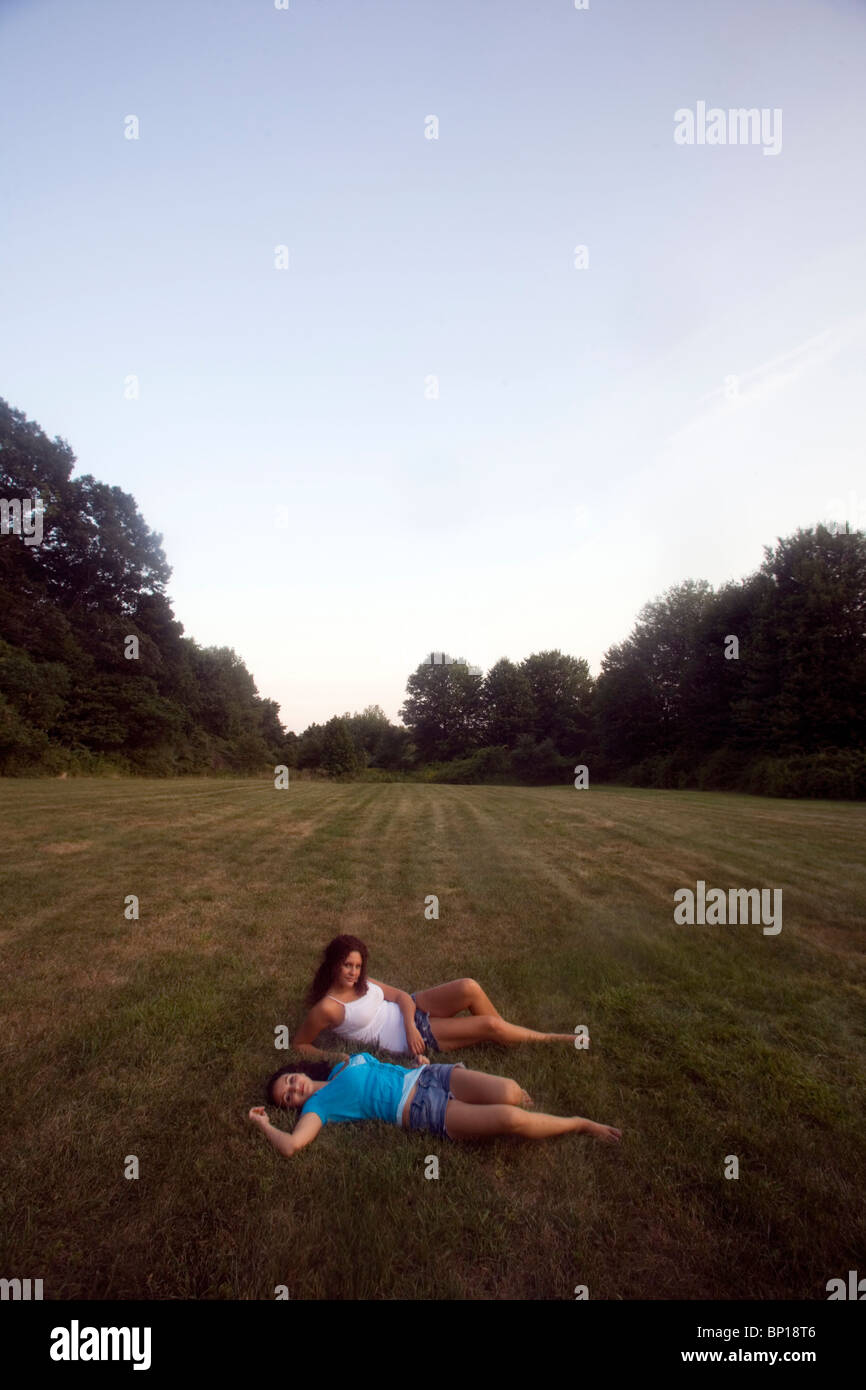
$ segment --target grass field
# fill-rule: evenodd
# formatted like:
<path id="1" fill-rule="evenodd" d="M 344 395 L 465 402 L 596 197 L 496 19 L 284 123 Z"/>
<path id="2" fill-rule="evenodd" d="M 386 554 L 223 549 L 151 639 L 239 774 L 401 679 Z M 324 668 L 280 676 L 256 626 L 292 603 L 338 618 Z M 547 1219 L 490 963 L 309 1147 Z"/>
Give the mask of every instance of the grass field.
<path id="1" fill-rule="evenodd" d="M 570 1299 L 583 1283 L 592 1299 L 825 1298 L 828 1279 L 866 1268 L 866 1031 L 865 1027 L 866 805 L 641 790 L 295 783 L 285 792 L 255 781 L 5 781 L 0 784 L 0 933 L 3 979 L 2 1276 L 44 1279 L 44 1298 L 271 1299 L 281 1283 L 293 1298 Z M 478 1047 L 446 1058 L 519 1079 L 543 1111 L 584 1115 L 624 1130 L 618 1149 L 580 1138 L 459 1145 L 378 1125 L 329 1127 L 295 1159 L 282 1160 L 246 1120 L 265 1076 L 291 1056 L 274 1048 L 275 1025 L 298 1026 L 303 996 L 323 944 L 341 930 L 368 941 L 373 976 L 410 990 L 466 975 L 479 979 L 506 1019 L 554 1032 L 589 1026 L 591 1046 Z M 759 926 L 674 926 L 673 892 L 701 880 L 718 887 L 782 887 L 783 931 L 766 937 Z M 140 921 L 124 920 L 126 895 L 140 897 Z M 424 920 L 424 898 L 439 896 L 440 920 Z M 439 1155 L 440 1179 L 425 1179 L 425 1155 Z M 724 1178 L 726 1155 L 739 1157 L 739 1179 Z M 140 1178 L 124 1178 L 126 1155 L 138 1156 Z"/>

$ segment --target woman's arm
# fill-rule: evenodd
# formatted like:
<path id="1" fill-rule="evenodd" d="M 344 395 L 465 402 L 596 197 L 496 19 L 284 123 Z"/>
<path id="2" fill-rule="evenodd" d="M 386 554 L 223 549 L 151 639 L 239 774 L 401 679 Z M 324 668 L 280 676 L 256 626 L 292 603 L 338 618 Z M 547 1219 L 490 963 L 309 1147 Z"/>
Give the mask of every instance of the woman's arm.
<path id="1" fill-rule="evenodd" d="M 418 1057 L 426 1051 L 425 1042 L 415 1026 L 414 1018 L 416 1006 L 414 1001 L 408 993 L 369 978 L 371 984 L 377 984 L 382 991 L 386 1001 L 397 1003 L 402 1014 L 409 1049 L 411 1056 Z"/>
<path id="2" fill-rule="evenodd" d="M 291 1134 L 272 1125 L 263 1107 L 254 1107 L 249 1112 L 249 1120 L 258 1127 L 282 1156 L 291 1157 L 299 1150 L 313 1141 L 322 1127 L 322 1122 L 318 1115 L 312 1114 L 302 1115 Z"/>
<path id="3" fill-rule="evenodd" d="M 307 1058 L 326 1060 L 335 1055 L 332 1051 L 321 1050 L 312 1045 L 321 1032 L 329 1028 L 333 1028 L 341 1022 L 344 1015 L 344 1008 L 336 1001 L 322 999 L 309 1011 L 292 1040 L 292 1047 Z M 336 1053 L 342 1059 L 346 1059 L 347 1053 Z"/>

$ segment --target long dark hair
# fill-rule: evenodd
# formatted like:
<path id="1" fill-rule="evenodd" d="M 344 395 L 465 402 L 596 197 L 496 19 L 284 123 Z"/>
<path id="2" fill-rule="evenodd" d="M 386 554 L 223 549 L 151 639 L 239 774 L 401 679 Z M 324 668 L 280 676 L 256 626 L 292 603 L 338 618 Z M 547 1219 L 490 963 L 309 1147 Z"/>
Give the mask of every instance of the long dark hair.
<path id="1" fill-rule="evenodd" d="M 324 949 L 322 962 L 319 967 L 306 997 L 305 1005 L 308 1009 L 313 1007 L 328 991 L 334 980 L 337 969 L 353 950 L 360 953 L 362 960 L 359 976 L 354 988 L 356 997 L 363 997 L 367 991 L 367 967 L 368 949 L 363 941 L 353 935 L 339 935 L 331 940 Z"/>
<path id="2" fill-rule="evenodd" d="M 315 1081 L 327 1081 L 336 1064 L 320 1061 L 300 1061 L 284 1066 L 272 1075 L 265 1084 L 265 1106 L 276 1106 L 272 1089 L 277 1080 L 284 1075 L 300 1073 L 306 1075 Z M 288 1109 L 293 1107 L 285 1106 L 280 1108 Z"/>

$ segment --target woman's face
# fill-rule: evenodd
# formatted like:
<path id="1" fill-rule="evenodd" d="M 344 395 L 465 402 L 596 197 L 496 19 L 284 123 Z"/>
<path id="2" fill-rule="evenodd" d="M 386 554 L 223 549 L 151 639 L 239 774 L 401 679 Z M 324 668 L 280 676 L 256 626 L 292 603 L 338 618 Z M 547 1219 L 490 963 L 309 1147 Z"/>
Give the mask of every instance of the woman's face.
<path id="1" fill-rule="evenodd" d="M 338 968 L 336 983 L 342 988 L 346 989 L 354 986 L 360 976 L 362 965 L 361 953 L 356 950 L 350 953 Z"/>
<path id="2" fill-rule="evenodd" d="M 314 1086 L 312 1079 L 302 1073 L 287 1073 L 281 1077 L 274 1083 L 272 1093 L 274 1097 L 275 1104 L 284 1108 L 299 1108 L 313 1094 Z"/>

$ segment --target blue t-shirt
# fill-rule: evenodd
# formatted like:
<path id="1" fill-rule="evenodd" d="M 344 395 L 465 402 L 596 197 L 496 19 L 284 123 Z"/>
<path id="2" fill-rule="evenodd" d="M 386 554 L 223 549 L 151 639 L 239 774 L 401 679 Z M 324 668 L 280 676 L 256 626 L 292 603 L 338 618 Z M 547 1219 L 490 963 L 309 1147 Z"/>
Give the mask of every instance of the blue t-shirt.
<path id="1" fill-rule="evenodd" d="M 325 1086 L 318 1090 L 301 1108 L 300 1115 L 315 1113 L 324 1124 L 378 1119 L 392 1124 L 396 1122 L 408 1070 L 402 1067 L 378 1061 L 371 1054 L 363 1052 L 352 1056 L 347 1064 L 340 1063 L 333 1069 Z"/>

